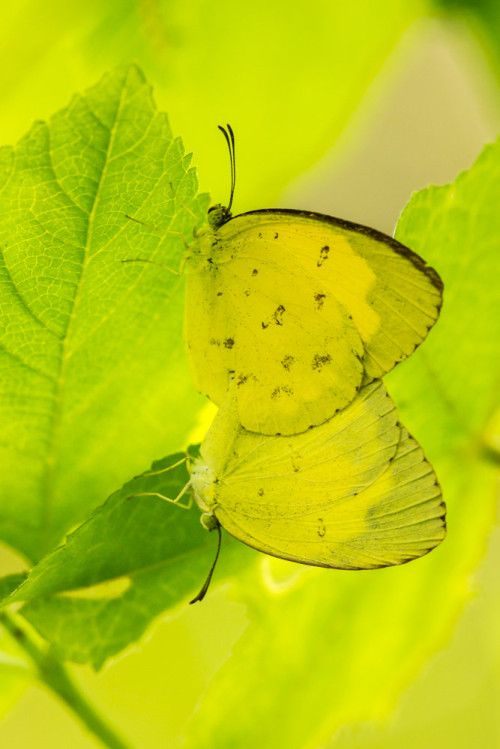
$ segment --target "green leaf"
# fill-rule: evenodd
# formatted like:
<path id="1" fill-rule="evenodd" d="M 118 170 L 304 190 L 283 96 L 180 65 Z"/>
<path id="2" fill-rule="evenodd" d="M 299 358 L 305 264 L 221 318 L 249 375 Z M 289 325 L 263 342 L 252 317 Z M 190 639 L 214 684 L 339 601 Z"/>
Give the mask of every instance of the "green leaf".
<path id="1" fill-rule="evenodd" d="M 288 563 L 264 559 L 260 576 L 251 571 L 233 589 L 235 598 L 247 604 L 251 623 L 234 650 L 234 656 L 216 675 L 192 722 L 188 745 L 200 749 L 213 745 L 213 736 L 222 749 L 240 745 L 310 749 L 322 746 L 343 724 L 387 716 L 400 693 L 421 668 L 426 658 L 443 643 L 470 593 L 469 579 L 483 553 L 495 515 L 498 491 L 498 437 L 491 432 L 499 404 L 500 349 L 499 288 L 500 258 L 498 251 L 500 188 L 500 142 L 487 148 L 474 166 L 451 185 L 425 190 L 412 198 L 398 225 L 397 237 L 431 262 L 444 277 L 445 297 L 442 317 L 422 347 L 387 378 L 403 421 L 423 445 L 436 469 L 448 508 L 448 535 L 443 544 L 426 557 L 398 568 L 356 573 L 318 570 L 300 572 Z M 287 721 L 276 721 L 276 715 L 287 715 Z"/>
<path id="2" fill-rule="evenodd" d="M 17 573 L 8 575 L 0 579 L 0 602 L 6 598 L 18 588 L 21 584 L 25 582 L 26 578 L 26 574 Z"/>
<path id="3" fill-rule="evenodd" d="M 201 401 L 194 392 L 187 373 L 182 340 L 182 280 L 166 270 L 142 263 L 121 263 L 123 259 L 149 258 L 177 268 L 184 249 L 181 237 L 145 227 L 127 219 L 125 213 L 190 238 L 195 223 L 203 223 L 207 199 L 196 199 L 196 178 L 179 140 L 173 138 L 166 116 L 156 110 L 149 87 L 135 66 L 114 72 L 45 123 L 38 122 L 16 148 L 0 150 L 0 414 L 2 424 L 0 538 L 32 559 L 39 559 L 123 480 L 158 455 L 178 448 L 185 440 Z"/>
<path id="4" fill-rule="evenodd" d="M 425 446 L 431 460 L 449 453 L 451 448 L 480 454 L 484 450 L 487 427 L 500 403 L 499 387 L 500 379 L 500 316 L 496 313 L 500 307 L 500 285 L 496 282 L 500 261 L 496 242 L 500 225 L 498 206 L 500 202 L 500 141 L 487 147 L 471 169 L 462 173 L 453 184 L 440 187 L 431 187 L 415 195 L 398 222 L 397 238 L 418 250 L 442 275 L 445 285 L 444 302 L 439 323 L 431 333 L 420 352 L 395 370 L 390 379 L 391 389 L 397 400 L 403 418 L 413 430 L 425 440 Z M 425 410 L 419 407 L 424 400 Z"/>
<path id="5" fill-rule="evenodd" d="M 65 545 L 46 557 L 32 569 L 27 580 L 3 603 L 29 602 L 20 610 L 24 617 L 52 644 L 55 651 L 62 658 L 101 667 L 105 660 L 138 639 L 157 615 L 194 597 L 204 582 L 216 552 L 217 543 L 216 534 L 210 534 L 201 526 L 199 509 L 194 505 L 189 511 L 156 497 L 135 496 L 144 492 L 156 492 L 175 499 L 190 477 L 184 464 L 159 475 L 135 478 L 117 492 L 85 523 L 68 537 Z M 225 537 L 222 554 L 223 560 L 215 571 L 218 582 L 233 569 L 235 557 L 241 556 L 241 545 Z M 176 454 L 153 464 L 152 470 L 157 471 L 176 463 L 184 455 Z"/>

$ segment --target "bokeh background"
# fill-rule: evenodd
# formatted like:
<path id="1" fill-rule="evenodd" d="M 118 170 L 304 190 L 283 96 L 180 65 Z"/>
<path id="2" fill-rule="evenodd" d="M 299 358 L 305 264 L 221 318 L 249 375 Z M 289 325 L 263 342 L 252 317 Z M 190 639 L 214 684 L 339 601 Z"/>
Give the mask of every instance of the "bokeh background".
<path id="1" fill-rule="evenodd" d="M 496 139 L 500 123 L 500 11 L 496 2 L 444 2 L 344 0 L 290 3 L 256 0 L 248 7 L 225 0 L 95 0 L 80 4 L 48 0 L 22 0 L 5 8 L 0 38 L 1 143 L 13 143 L 28 130 L 33 119 L 44 119 L 114 66 L 137 61 L 153 85 L 158 106 L 168 112 L 174 132 L 194 154 L 201 188 L 223 202 L 228 194 L 227 153 L 215 125 L 229 121 L 237 134 L 237 212 L 275 206 L 316 210 L 366 224 L 391 233 L 413 190 L 453 181 L 459 172 L 471 166 L 485 144 Z M 430 657 L 416 664 L 396 700 L 389 700 L 383 719 L 347 721 L 326 745 L 331 749 L 438 749 L 500 746 L 500 584 L 496 571 L 500 564 L 500 531 L 492 525 L 488 542 L 481 540 L 481 562 L 469 583 L 471 596 Z M 158 622 L 143 641 L 96 674 L 83 667 L 74 671 L 96 704 L 140 747 L 181 747 L 183 731 L 215 674 L 230 657 L 248 622 L 245 606 L 233 598 L 230 584 L 215 589 L 200 607 L 186 607 Z M 0 726 L 0 745 L 14 749 L 71 748 L 92 749 L 98 745 L 55 698 L 29 678 L 20 678 L 17 692 L 5 695 Z M 1 553 L 2 575 L 23 568 L 20 560 L 6 548 Z"/>

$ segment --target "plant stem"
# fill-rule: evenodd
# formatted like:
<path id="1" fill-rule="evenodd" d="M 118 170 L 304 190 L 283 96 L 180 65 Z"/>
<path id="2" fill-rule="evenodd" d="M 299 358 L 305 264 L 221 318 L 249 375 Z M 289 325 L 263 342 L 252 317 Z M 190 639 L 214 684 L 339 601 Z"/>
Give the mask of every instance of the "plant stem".
<path id="1" fill-rule="evenodd" d="M 83 695 L 69 674 L 62 662 L 52 653 L 48 647 L 38 643 L 28 630 L 22 617 L 4 610 L 0 615 L 0 622 L 34 663 L 39 680 L 51 689 L 76 715 L 86 728 L 94 734 L 108 749 L 131 749 L 130 745 L 123 740 L 105 721 L 95 708 Z"/>

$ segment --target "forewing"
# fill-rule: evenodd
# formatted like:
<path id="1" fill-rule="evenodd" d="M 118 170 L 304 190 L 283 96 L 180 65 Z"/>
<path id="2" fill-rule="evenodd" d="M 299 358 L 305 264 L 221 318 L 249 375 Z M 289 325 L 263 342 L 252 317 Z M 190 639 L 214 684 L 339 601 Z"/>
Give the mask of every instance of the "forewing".
<path id="1" fill-rule="evenodd" d="M 240 421 L 246 429 L 265 434 L 295 434 L 322 423 L 353 400 L 363 379 L 363 348 L 357 331 L 348 313 L 331 295 L 327 296 L 313 278 L 303 273 L 301 268 L 295 266 L 289 251 L 259 240 L 254 247 L 255 258 L 236 252 L 226 271 L 232 275 L 226 291 L 231 298 L 237 324 L 234 347 L 234 368 Z M 246 252 L 251 252 L 251 242 L 246 238 Z"/>
<path id="2" fill-rule="evenodd" d="M 332 481 L 309 477 L 310 486 L 284 470 L 280 477 L 282 494 L 289 497 L 303 498 L 303 511 L 298 513 L 298 502 L 290 502 L 290 513 L 284 500 L 268 505 L 229 500 L 229 494 L 219 498 L 216 514 L 223 527 L 246 544 L 271 555 L 306 564 L 343 569 L 368 569 L 401 564 L 426 554 L 443 540 L 445 533 L 445 510 L 436 476 L 418 444 L 402 426 L 399 430 L 400 440 L 392 459 L 385 461 L 383 470 L 371 481 L 367 472 L 362 486 L 354 492 L 348 476 L 341 482 L 335 475 L 337 461 L 333 455 L 329 463 Z M 365 457 L 358 456 L 352 465 L 352 474 L 361 475 L 368 451 L 365 444 Z M 323 493 L 323 502 L 313 501 L 318 489 Z M 378 437 L 372 439 L 374 451 L 379 452 Z"/>
<path id="3" fill-rule="evenodd" d="M 220 406 L 228 386 L 229 376 L 233 374 L 238 387 L 238 411 L 244 428 L 266 434 L 295 434 L 321 423 L 352 401 L 361 385 L 364 372 L 362 361 L 364 350 L 359 334 L 349 312 L 318 281 L 313 274 L 306 273 L 302 264 L 295 261 L 294 249 L 275 232 L 263 234 L 256 223 L 237 232 L 226 230 L 231 221 L 219 229 L 210 248 L 210 258 L 199 257 L 189 264 L 186 293 L 185 337 L 194 380 L 197 388 Z"/>
<path id="4" fill-rule="evenodd" d="M 438 317 L 442 299 L 442 283 L 437 273 L 417 255 L 394 239 L 372 229 L 319 214 L 298 211 L 264 210 L 242 214 L 220 228 L 221 240 L 228 241 L 238 248 L 238 256 L 245 257 L 247 240 L 251 236 L 270 247 L 273 242 L 286 250 L 289 265 L 293 267 L 297 276 L 314 280 L 314 293 L 324 294 L 323 303 L 332 295 L 352 318 L 363 343 L 364 353 L 365 382 L 381 376 L 406 357 L 420 344 Z"/>

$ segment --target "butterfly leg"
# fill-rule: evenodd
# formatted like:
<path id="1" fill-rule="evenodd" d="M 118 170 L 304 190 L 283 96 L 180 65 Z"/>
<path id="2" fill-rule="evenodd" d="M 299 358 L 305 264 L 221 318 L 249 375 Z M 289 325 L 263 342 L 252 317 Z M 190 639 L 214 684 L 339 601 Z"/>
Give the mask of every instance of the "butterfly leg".
<path id="1" fill-rule="evenodd" d="M 186 493 L 190 487 L 190 482 L 187 482 L 186 484 L 176 497 L 173 499 L 166 496 L 158 492 L 143 492 L 137 493 L 128 497 L 127 496 L 127 500 L 139 497 L 146 496 L 152 496 L 157 497 L 163 500 L 176 505 L 177 507 L 188 510 L 191 508 L 193 500 L 192 495 L 189 498 L 186 504 L 182 504 L 180 500 Z"/>
<path id="2" fill-rule="evenodd" d="M 164 468 L 157 471 L 145 472 L 133 477 L 137 478 L 148 477 L 158 475 L 169 471 L 175 468 L 185 462 L 189 462 L 189 456 L 187 455 L 175 463 L 174 463 Z"/>

